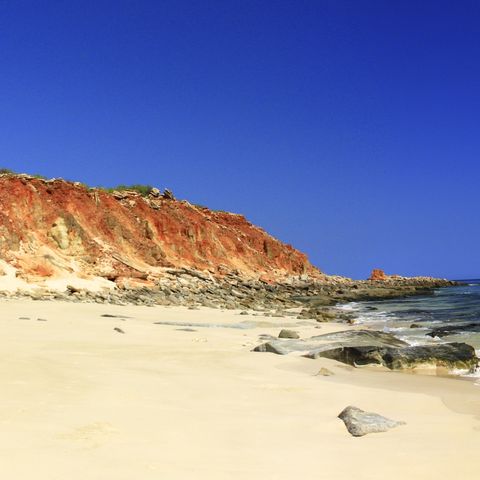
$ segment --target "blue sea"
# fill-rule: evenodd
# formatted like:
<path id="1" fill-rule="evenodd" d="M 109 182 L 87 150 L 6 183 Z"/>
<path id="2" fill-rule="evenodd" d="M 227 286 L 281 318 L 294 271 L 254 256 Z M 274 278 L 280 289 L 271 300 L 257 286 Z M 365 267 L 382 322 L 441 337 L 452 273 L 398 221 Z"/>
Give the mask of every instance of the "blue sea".
<path id="1" fill-rule="evenodd" d="M 466 285 L 437 289 L 433 295 L 412 297 L 390 300 L 362 302 L 351 302 L 339 307 L 357 315 L 356 323 L 365 324 L 372 328 L 392 333 L 412 345 L 433 344 L 449 342 L 464 342 L 472 345 L 480 357 L 480 278 L 471 280 L 459 280 Z M 452 325 L 458 326 L 458 333 L 440 338 L 426 335 L 434 328 Z M 478 332 L 463 330 L 463 326 L 469 325 L 479 323 Z M 416 324 L 420 328 L 410 328 L 412 324 Z"/>

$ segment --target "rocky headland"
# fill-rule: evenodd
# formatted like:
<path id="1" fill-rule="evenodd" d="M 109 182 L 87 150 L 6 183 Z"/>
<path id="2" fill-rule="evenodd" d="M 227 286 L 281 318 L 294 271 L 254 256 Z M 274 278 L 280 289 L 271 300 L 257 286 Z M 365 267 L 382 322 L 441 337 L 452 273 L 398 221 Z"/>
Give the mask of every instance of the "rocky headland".
<path id="1" fill-rule="evenodd" d="M 453 285 L 450 281 L 425 277 L 409 278 L 385 275 L 381 270 L 374 270 L 369 280 L 359 281 L 323 273 L 309 262 L 306 255 L 274 238 L 241 215 L 213 210 L 176 199 L 171 191 L 149 188 L 142 192 L 126 189 L 109 191 L 59 179 L 44 179 L 22 174 L 5 173 L 0 176 L 0 288 L 4 296 L 29 296 L 36 299 L 56 299 L 121 304 L 206 306 L 211 307 L 277 312 L 296 307 L 303 307 L 302 317 L 320 320 L 332 320 L 332 312 L 327 307 L 343 302 L 428 294 L 435 288 Z"/>
<path id="2" fill-rule="evenodd" d="M 59 179 L 48 180 L 21 174 L 0 174 L 0 296 L 13 299 L 27 297 L 37 300 L 55 300 L 122 305 L 205 307 L 238 310 L 243 314 L 288 318 L 299 321 L 355 323 L 355 315 L 335 307 L 340 303 L 432 294 L 437 288 L 455 285 L 451 281 L 426 277 L 410 278 L 387 274 L 375 268 L 368 280 L 356 280 L 323 273 L 309 262 L 306 255 L 274 238 L 241 215 L 216 211 L 175 198 L 171 191 L 154 188 L 108 190 Z M 388 340 L 378 332 L 375 337 L 358 331 L 354 336 L 326 340 L 315 337 L 305 340 L 294 338 L 271 339 L 256 350 L 285 354 L 300 351 L 313 358 L 325 356 L 349 363 L 378 363 L 387 366 L 413 364 L 412 356 L 419 358 L 418 363 L 442 363 L 454 369 L 460 364 L 471 369 L 476 366 L 476 356 L 467 348 L 453 348 L 443 351 L 408 350 L 391 336 Z M 388 360 L 393 355 L 403 361 Z"/>

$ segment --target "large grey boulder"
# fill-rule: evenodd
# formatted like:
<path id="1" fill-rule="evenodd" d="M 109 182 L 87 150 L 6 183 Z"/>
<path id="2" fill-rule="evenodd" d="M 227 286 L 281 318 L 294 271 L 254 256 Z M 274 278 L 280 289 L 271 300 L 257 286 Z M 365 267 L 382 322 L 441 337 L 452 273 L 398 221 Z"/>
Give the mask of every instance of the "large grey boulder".
<path id="1" fill-rule="evenodd" d="M 405 425 L 405 422 L 401 421 L 396 421 L 372 412 L 366 412 L 354 406 L 347 406 L 338 416 L 344 423 L 348 431 L 352 436 L 359 437 L 371 433 L 377 433 L 384 432 L 401 425 Z"/>
<path id="2" fill-rule="evenodd" d="M 354 366 L 373 364 L 381 365 L 393 370 L 400 370 L 413 369 L 419 367 L 443 367 L 449 369 L 456 369 L 474 371 L 478 365 L 479 361 L 472 346 L 464 343 L 449 343 L 447 344 L 392 348 L 392 347 L 365 346 L 355 347 L 343 347 L 326 350 L 314 355 L 306 355 L 312 358 L 324 357 L 336 360 Z"/>

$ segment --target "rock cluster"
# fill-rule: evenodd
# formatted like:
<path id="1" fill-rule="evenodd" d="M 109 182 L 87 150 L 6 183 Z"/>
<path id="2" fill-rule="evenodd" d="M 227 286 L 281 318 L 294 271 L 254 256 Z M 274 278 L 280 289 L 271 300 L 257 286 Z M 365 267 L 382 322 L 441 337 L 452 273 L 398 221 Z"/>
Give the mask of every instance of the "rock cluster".
<path id="1" fill-rule="evenodd" d="M 340 280 L 326 276 L 317 279 L 293 277 L 274 283 L 247 278 L 239 273 L 229 272 L 220 277 L 212 275 L 208 272 L 185 268 L 168 268 L 163 270 L 162 276 L 130 279 L 118 283 L 123 286 L 98 292 L 71 286 L 64 292 L 52 291 L 40 288 L 31 292 L 19 292 L 10 296 L 28 296 L 35 299 L 59 299 L 69 301 L 77 301 L 118 304 L 157 305 L 181 305 L 191 307 L 206 307 L 257 311 L 269 316 L 285 316 L 288 309 L 301 308 L 300 312 L 295 314 L 300 319 L 322 322 L 329 321 L 354 322 L 354 315 L 335 308 L 333 304 L 370 298 L 387 298 L 398 296 L 416 295 L 431 292 L 437 287 L 448 285 L 447 281 L 428 279 L 418 284 L 418 279 L 411 279 L 413 286 L 402 280 L 398 285 L 380 289 L 364 281 Z"/>
<path id="2" fill-rule="evenodd" d="M 451 343 L 436 345 L 410 346 L 402 340 L 389 333 L 369 330 L 347 330 L 329 334 L 319 335 L 304 339 L 299 339 L 294 337 L 272 338 L 264 338 L 265 342 L 254 348 L 255 352 L 268 352 L 283 355 L 294 353 L 300 354 L 308 358 L 328 358 L 354 366 L 373 365 L 383 366 L 392 370 L 434 369 L 441 368 L 448 370 L 459 370 L 474 372 L 479 364 L 479 360 L 473 347 L 465 343 Z"/>

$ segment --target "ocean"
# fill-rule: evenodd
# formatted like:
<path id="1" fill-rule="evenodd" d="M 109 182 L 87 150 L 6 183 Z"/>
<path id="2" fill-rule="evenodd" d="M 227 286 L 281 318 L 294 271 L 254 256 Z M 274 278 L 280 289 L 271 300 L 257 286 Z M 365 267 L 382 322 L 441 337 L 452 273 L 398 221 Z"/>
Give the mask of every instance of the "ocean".
<path id="1" fill-rule="evenodd" d="M 339 307 L 353 313 L 357 316 L 355 323 L 366 324 L 374 329 L 391 333 L 412 345 L 436 344 L 448 342 L 464 342 L 472 345 L 480 357 L 480 278 L 471 280 L 459 280 L 466 285 L 438 289 L 431 295 L 378 301 L 358 302 L 350 302 Z M 441 327 L 456 328 L 452 333 L 441 337 L 427 335 L 433 330 Z"/>

